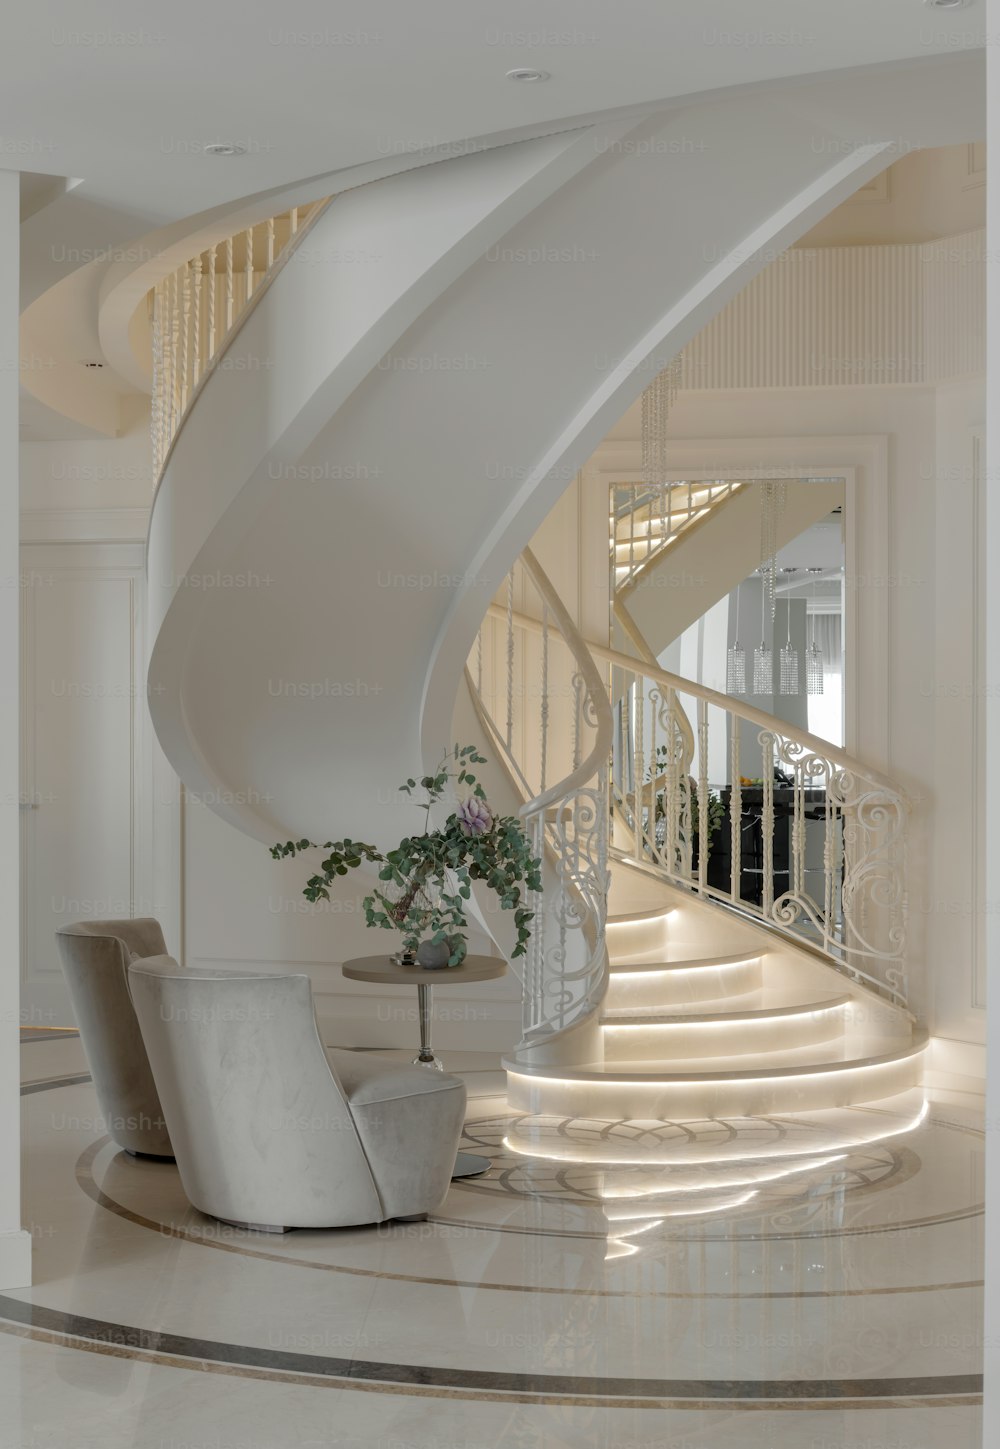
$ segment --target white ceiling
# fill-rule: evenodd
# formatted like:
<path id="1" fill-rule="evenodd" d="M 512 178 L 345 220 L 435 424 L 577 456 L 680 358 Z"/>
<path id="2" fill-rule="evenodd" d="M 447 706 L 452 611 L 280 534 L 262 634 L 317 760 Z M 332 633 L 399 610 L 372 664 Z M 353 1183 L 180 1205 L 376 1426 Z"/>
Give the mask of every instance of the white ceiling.
<path id="1" fill-rule="evenodd" d="M 427 150 L 548 132 L 600 112 L 676 103 L 700 93 L 855 67 L 904 62 L 927 64 L 930 87 L 945 56 L 955 64 L 984 45 L 985 0 L 958 11 L 936 11 L 916 0 L 622 0 L 432 0 L 422 5 L 410 0 L 294 0 L 280 8 L 249 0 L 236 7 L 177 0 L 168 7 L 145 0 L 47 0 L 43 5 L 7 7 L 0 61 L 0 168 L 30 171 L 22 246 L 25 305 L 92 259 L 182 218 L 312 177 Z M 504 73 L 522 65 L 551 72 L 543 84 L 511 83 Z M 236 141 L 247 154 L 226 160 L 205 155 L 202 147 L 212 141 Z M 82 308 L 80 352 L 92 352 L 93 317 Z M 45 188 L 44 176 L 70 178 L 66 187 Z"/>
<path id="2" fill-rule="evenodd" d="M 588 114 L 764 80 L 981 47 L 985 22 L 983 0 L 960 11 L 938 12 L 915 0 L 660 0 L 495 0 L 438 0 L 420 6 L 411 0 L 296 0 L 280 8 L 253 0 L 226 6 L 179 0 L 169 7 L 143 0 L 50 0 L 44 5 L 7 7 L 0 67 L 0 165 L 83 179 L 82 192 L 100 203 L 165 221 L 239 196 L 359 162 Z M 248 155 L 224 162 L 201 154 L 202 143 L 227 139 L 247 144 Z M 528 86 L 505 80 L 505 71 L 525 64 L 551 71 L 550 82 Z"/>

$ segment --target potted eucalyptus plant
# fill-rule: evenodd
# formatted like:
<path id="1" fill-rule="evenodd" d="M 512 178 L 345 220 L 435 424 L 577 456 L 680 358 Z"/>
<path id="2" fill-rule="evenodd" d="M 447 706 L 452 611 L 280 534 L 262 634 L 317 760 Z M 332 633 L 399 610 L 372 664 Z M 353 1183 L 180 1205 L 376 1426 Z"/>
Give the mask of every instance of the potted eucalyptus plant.
<path id="1" fill-rule="evenodd" d="M 271 856 L 278 860 L 319 848 L 329 852 L 302 890 L 308 901 L 329 900 L 333 881 L 366 863 L 378 865 L 378 883 L 363 902 L 367 926 L 397 931 L 402 939 L 401 962 L 439 968 L 459 966 L 467 954 L 465 905 L 471 898 L 473 881 L 481 881 L 496 895 L 501 909 L 513 911 L 517 940 L 511 957 L 525 955 L 534 913 L 524 905 L 525 892 L 541 892 L 540 860 L 534 857 L 518 819 L 494 814 L 471 766 L 487 763 L 473 745 L 456 745 L 444 754 L 433 774 L 407 780 L 398 788 L 407 796 L 422 791 L 423 798 L 412 802 L 424 812 L 423 833 L 405 836 L 394 849 L 384 853 L 363 842 L 345 839 L 318 846 L 307 839 L 280 843 L 271 848 Z M 467 793 L 441 827 L 430 830 L 430 811 L 447 796 L 452 783 Z"/>

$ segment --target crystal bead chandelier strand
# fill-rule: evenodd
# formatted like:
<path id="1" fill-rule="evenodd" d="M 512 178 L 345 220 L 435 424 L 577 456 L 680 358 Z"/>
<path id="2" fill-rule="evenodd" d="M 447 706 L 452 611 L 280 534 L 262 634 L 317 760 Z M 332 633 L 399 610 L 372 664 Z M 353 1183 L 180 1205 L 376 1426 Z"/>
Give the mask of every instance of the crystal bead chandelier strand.
<path id="1" fill-rule="evenodd" d="M 797 649 L 793 648 L 791 638 L 792 599 L 786 596 L 786 642 L 780 651 L 779 672 L 779 687 L 781 695 L 796 696 L 800 693 L 799 658 Z M 798 570 L 790 568 L 782 571 L 787 574 L 792 574 Z"/>
<path id="2" fill-rule="evenodd" d="M 755 695 L 772 695 L 774 682 L 773 659 L 773 651 L 767 644 L 767 619 L 768 593 L 765 580 L 761 569 L 762 587 L 761 591 L 762 605 L 761 645 L 754 651 L 754 670 L 753 691 Z"/>
<path id="3" fill-rule="evenodd" d="M 824 679 L 824 656 L 815 639 L 815 627 L 816 611 L 814 607 L 810 616 L 810 642 L 806 652 L 806 683 L 808 695 L 823 695 L 825 686 Z M 815 591 L 816 575 L 822 571 L 817 568 L 810 568 L 809 573 L 813 576 L 811 586 L 811 598 L 815 603 Z"/>
<path id="4" fill-rule="evenodd" d="M 741 588 L 739 584 L 736 591 L 736 609 L 734 643 L 728 650 L 727 659 L 727 694 L 734 696 L 742 696 L 746 694 L 746 652 L 740 641 L 740 608 Z"/>
<path id="5" fill-rule="evenodd" d="M 764 584 L 764 592 L 772 623 L 775 617 L 775 592 L 779 526 L 786 502 L 787 486 L 783 480 L 766 480 L 761 482 L 761 567 Z"/>

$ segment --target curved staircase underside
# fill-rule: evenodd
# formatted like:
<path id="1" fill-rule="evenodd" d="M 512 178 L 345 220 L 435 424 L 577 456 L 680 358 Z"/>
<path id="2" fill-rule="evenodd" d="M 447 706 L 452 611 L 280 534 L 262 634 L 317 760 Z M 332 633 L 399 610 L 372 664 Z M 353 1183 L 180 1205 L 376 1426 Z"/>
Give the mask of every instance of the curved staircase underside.
<path id="1" fill-rule="evenodd" d="M 344 834 L 384 844 L 406 824 L 385 786 L 440 751 L 470 643 L 502 576 L 596 443 L 649 379 L 762 265 L 891 159 L 880 133 L 917 145 L 965 138 L 970 123 L 957 96 L 891 69 L 694 104 L 637 122 L 587 127 L 409 171 L 337 196 L 253 307 L 199 394 L 173 446 L 155 499 L 148 549 L 154 643 L 149 673 L 150 708 L 163 749 L 186 785 L 232 823 L 258 837 Z"/>

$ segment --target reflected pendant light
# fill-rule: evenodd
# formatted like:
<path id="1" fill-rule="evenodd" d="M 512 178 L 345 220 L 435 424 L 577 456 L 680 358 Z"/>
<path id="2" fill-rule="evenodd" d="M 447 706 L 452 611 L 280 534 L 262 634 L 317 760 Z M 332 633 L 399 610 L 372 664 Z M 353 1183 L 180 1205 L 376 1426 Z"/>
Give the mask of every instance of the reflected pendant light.
<path id="1" fill-rule="evenodd" d="M 810 642 L 806 650 L 806 683 L 808 695 L 824 695 L 824 658 L 821 648 L 817 645 L 815 637 L 815 628 L 816 610 L 811 611 Z M 815 600 L 815 575 L 822 571 L 817 568 L 812 568 L 808 571 L 813 575 L 812 596 Z"/>
<path id="2" fill-rule="evenodd" d="M 754 652 L 754 664 L 753 691 L 755 695 L 773 695 L 774 676 L 772 649 L 767 646 L 767 610 L 769 599 L 768 591 L 762 568 L 762 633 L 761 644 Z"/>
<path id="3" fill-rule="evenodd" d="M 781 480 L 765 480 L 760 483 L 761 517 L 761 570 L 764 583 L 765 600 L 770 609 L 772 624 L 775 617 L 775 594 L 779 525 L 785 506 L 787 491 L 786 483 Z"/>
<path id="4" fill-rule="evenodd" d="M 641 465 L 644 485 L 651 499 L 659 498 L 660 528 L 661 537 L 666 538 L 672 534 L 673 487 L 668 480 L 667 449 L 667 430 L 669 415 L 680 385 L 682 364 L 679 356 L 662 370 L 642 395 L 641 408 Z"/>
<path id="5" fill-rule="evenodd" d="M 780 651 L 779 674 L 780 695 L 797 696 L 800 692 L 799 657 L 797 649 L 793 648 L 791 640 L 791 600 L 789 597 L 786 601 L 786 642 Z M 789 574 L 798 570 L 790 568 L 782 571 Z"/>
<path id="6" fill-rule="evenodd" d="M 732 696 L 742 696 L 746 694 L 746 652 L 739 639 L 740 625 L 740 603 L 741 587 L 738 584 L 736 594 L 736 612 L 734 644 L 728 649 L 727 660 L 727 693 Z"/>

